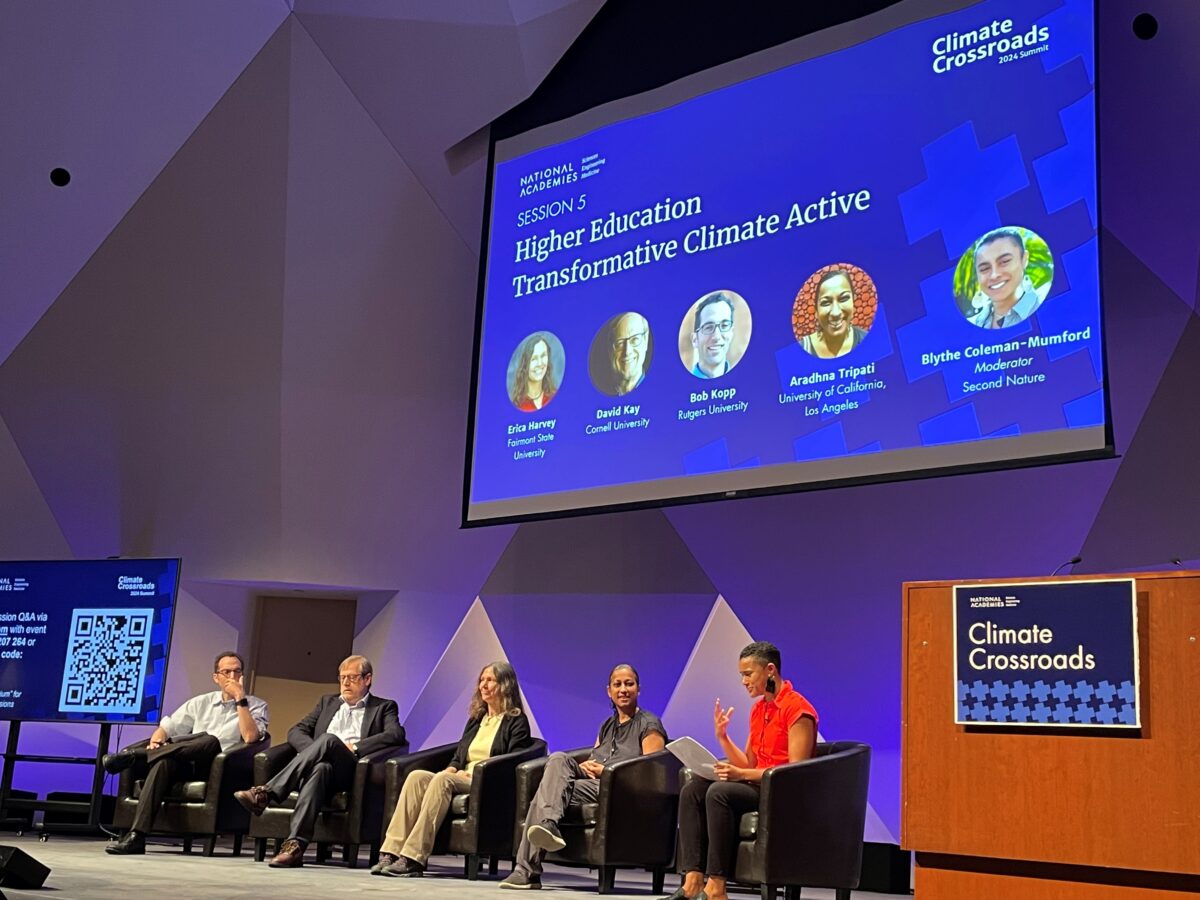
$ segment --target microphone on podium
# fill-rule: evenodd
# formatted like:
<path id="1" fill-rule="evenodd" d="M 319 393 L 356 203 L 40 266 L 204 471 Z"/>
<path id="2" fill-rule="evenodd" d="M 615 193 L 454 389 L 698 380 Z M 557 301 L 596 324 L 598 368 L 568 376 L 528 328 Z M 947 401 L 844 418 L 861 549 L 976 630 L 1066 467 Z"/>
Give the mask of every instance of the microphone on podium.
<path id="1" fill-rule="evenodd" d="M 1068 566 L 1074 566 L 1082 561 L 1082 556 L 1076 555 L 1075 557 L 1061 564 L 1054 570 L 1050 573 L 1050 577 L 1057 575 L 1059 571 Z"/>

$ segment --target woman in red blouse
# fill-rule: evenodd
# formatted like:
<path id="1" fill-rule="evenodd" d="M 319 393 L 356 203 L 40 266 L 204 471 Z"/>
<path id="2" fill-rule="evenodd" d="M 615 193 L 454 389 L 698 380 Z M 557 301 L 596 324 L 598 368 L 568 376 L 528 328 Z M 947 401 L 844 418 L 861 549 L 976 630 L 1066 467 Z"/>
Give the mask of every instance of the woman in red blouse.
<path id="1" fill-rule="evenodd" d="M 679 812 L 680 841 L 679 862 L 685 877 L 680 887 L 667 900 L 727 900 L 726 882 L 734 870 L 738 825 L 741 815 L 758 809 L 760 785 L 764 771 L 776 765 L 809 759 L 815 751 L 818 717 L 815 708 L 780 675 L 781 659 L 777 646 L 759 640 L 742 649 L 739 659 L 739 674 L 750 698 L 758 698 L 751 707 L 749 736 L 743 749 L 738 747 L 728 735 L 728 727 L 734 708 L 723 709 L 719 697 L 714 706 L 714 733 L 728 759 L 715 765 L 716 782 L 694 777 L 681 793 Z"/>

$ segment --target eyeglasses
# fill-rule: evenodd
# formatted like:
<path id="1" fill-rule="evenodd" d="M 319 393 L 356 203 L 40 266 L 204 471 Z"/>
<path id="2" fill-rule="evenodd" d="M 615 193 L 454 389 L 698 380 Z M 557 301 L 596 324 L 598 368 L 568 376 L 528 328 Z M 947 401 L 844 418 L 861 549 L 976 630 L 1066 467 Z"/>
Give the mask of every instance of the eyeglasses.
<path id="1" fill-rule="evenodd" d="M 695 330 L 707 337 L 712 336 L 717 329 L 723 334 L 727 334 L 732 328 L 734 323 L 731 319 L 728 319 L 717 322 L 707 322 Z"/>
<path id="2" fill-rule="evenodd" d="M 360 674 L 339 674 L 338 679 L 340 683 L 356 683 L 363 680 L 365 676 Z"/>
<path id="3" fill-rule="evenodd" d="M 646 331 L 624 338 L 614 340 L 612 344 L 614 351 L 623 352 L 627 345 L 636 350 L 641 348 L 645 342 L 647 333 Z"/>
<path id="4" fill-rule="evenodd" d="M 228 678 L 233 677 L 240 677 L 243 673 L 243 669 L 239 668 L 234 669 L 218 669 L 217 672 L 220 676 Z"/>

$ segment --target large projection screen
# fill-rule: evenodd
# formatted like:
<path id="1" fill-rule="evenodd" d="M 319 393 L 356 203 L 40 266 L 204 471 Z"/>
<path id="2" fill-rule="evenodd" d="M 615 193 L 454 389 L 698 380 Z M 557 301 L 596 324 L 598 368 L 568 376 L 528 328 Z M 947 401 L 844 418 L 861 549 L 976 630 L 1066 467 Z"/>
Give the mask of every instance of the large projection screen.
<path id="1" fill-rule="evenodd" d="M 493 143 L 464 496 L 464 525 L 1062 461 L 1112 455 L 1099 288 L 1094 6 L 1050 1 L 908 3 Z"/>

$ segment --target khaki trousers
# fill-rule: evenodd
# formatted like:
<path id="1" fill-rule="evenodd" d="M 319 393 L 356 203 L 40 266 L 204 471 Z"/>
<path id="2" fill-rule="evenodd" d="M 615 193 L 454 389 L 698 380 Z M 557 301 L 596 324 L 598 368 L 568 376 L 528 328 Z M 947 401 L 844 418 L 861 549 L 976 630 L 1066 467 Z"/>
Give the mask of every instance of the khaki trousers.
<path id="1" fill-rule="evenodd" d="M 455 794 L 470 793 L 471 777 L 462 772 L 449 773 L 444 771 L 436 773 L 419 770 L 410 773 L 405 780 L 396 808 L 390 821 L 381 852 L 405 857 L 425 865 L 430 854 L 438 830 Z"/>

